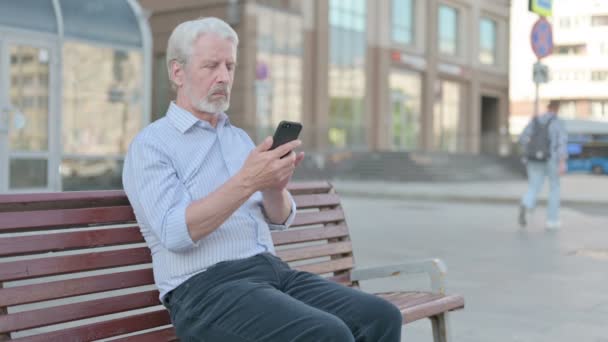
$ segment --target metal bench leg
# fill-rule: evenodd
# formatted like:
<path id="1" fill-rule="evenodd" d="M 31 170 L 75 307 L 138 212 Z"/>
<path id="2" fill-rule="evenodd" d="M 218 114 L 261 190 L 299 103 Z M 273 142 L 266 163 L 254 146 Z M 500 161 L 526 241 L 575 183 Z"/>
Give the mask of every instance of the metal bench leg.
<path id="1" fill-rule="evenodd" d="M 444 313 L 439 315 L 431 317 L 430 318 L 431 323 L 433 332 L 434 342 L 446 342 L 450 341 L 449 334 L 449 323 L 447 313 Z"/>

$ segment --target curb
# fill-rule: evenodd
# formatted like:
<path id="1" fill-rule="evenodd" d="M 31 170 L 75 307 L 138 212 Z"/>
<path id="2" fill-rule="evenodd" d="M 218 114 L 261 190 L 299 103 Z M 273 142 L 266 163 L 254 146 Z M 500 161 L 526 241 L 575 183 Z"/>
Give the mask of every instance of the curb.
<path id="1" fill-rule="evenodd" d="M 416 200 L 423 201 L 439 201 L 468 203 L 510 204 L 517 205 L 521 198 L 509 197 L 485 196 L 481 195 L 470 195 L 466 196 L 454 194 L 440 194 L 418 193 L 385 193 L 364 191 L 360 190 L 344 189 L 337 187 L 336 190 L 342 196 L 390 199 Z M 608 205 L 608 201 L 596 200 L 574 199 L 566 199 L 562 198 L 560 202 L 561 206 L 584 205 Z M 547 204 L 546 198 L 539 198 L 536 203 L 543 205 Z"/>

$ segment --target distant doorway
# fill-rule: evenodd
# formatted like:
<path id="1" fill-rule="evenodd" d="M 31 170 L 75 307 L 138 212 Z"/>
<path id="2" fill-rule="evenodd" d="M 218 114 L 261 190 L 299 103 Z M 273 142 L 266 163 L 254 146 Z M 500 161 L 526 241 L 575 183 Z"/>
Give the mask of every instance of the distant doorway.
<path id="1" fill-rule="evenodd" d="M 499 142 L 499 101 L 497 97 L 485 96 L 481 96 L 481 102 L 480 147 L 480 152 L 487 154 L 498 154 Z"/>

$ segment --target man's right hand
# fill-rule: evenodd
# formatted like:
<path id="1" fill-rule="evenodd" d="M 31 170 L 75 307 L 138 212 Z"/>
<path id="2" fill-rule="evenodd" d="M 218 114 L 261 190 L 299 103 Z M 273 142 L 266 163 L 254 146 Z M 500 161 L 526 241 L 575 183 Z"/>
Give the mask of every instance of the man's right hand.
<path id="1" fill-rule="evenodd" d="M 302 144 L 298 139 L 279 146 L 273 150 L 269 150 L 272 145 L 273 141 L 272 137 L 267 137 L 264 141 L 255 148 L 249 155 L 239 173 L 240 178 L 245 186 L 251 193 L 269 188 L 275 187 L 287 180 L 293 174 L 296 164 L 296 154 L 292 151 Z M 280 158 L 285 155 L 285 158 Z"/>

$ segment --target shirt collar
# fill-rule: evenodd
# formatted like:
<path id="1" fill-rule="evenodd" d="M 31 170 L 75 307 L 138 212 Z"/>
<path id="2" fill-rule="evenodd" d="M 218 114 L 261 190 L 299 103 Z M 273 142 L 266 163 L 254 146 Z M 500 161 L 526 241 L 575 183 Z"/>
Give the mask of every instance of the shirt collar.
<path id="1" fill-rule="evenodd" d="M 172 101 L 170 105 L 166 115 L 172 123 L 182 134 L 198 123 L 205 128 L 214 128 L 206 121 L 199 119 L 190 112 L 182 108 L 176 104 Z M 226 126 L 230 124 L 228 117 L 224 112 L 220 112 L 217 126 Z"/>

